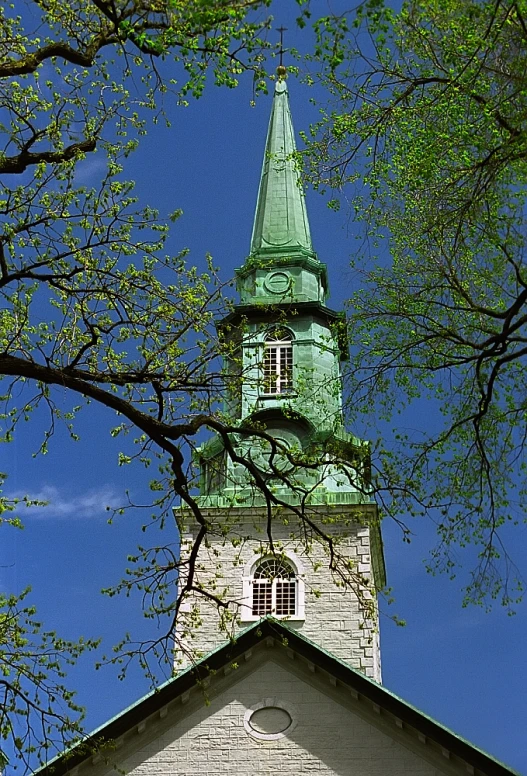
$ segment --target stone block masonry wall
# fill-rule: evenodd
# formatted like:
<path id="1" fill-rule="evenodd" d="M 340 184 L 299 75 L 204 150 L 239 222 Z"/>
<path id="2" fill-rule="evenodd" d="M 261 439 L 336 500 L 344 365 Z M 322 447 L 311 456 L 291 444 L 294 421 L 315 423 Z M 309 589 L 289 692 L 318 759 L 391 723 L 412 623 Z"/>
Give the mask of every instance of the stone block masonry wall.
<path id="1" fill-rule="evenodd" d="M 109 776 L 118 772 L 133 776 L 227 776 L 238 774 L 296 776 L 316 773 L 320 776 L 439 776 L 444 773 L 410 749 L 392 739 L 389 731 L 384 732 L 316 687 L 303 681 L 279 662 L 270 660 L 205 704 L 203 697 L 197 700 L 198 706 L 177 707 L 172 718 L 169 712 L 164 729 L 155 729 L 154 722 L 148 724 L 145 732 L 131 737 L 116 753 L 120 770 L 91 770 L 92 776 Z M 248 733 L 243 721 L 247 711 L 268 698 L 273 698 L 279 706 L 288 706 L 295 727 L 285 737 L 267 741 L 256 740 Z"/>
<path id="2" fill-rule="evenodd" d="M 338 574 L 330 570 L 327 543 L 313 540 L 309 552 L 305 552 L 305 543 L 294 538 L 292 526 L 277 519 L 273 524 L 273 537 L 277 548 L 288 556 L 297 567 L 303 584 L 299 584 L 299 594 L 304 587 L 304 617 L 284 617 L 289 627 L 295 628 L 316 644 L 377 681 L 381 682 L 381 671 L 378 624 L 371 616 L 371 609 L 376 610 L 369 527 L 352 522 L 353 514 L 357 515 L 357 507 L 323 507 L 325 516 L 339 515 L 343 518 L 338 525 L 327 524 L 324 530 L 338 538 L 338 552 L 352 561 L 354 572 L 359 572 L 369 583 L 369 588 L 344 587 Z M 180 644 L 183 648 L 176 651 L 176 669 L 188 667 L 189 655 L 199 657 L 213 649 L 234 633 L 256 619 L 251 612 L 251 597 L 244 598 L 252 589 L 244 579 L 250 575 L 251 568 L 268 550 L 264 517 L 261 509 L 239 509 L 228 512 L 231 529 L 227 536 L 211 536 L 200 553 L 195 582 L 206 590 L 230 602 L 227 612 L 212 600 L 196 594 L 188 601 L 186 615 L 191 624 Z M 187 557 L 196 533 L 187 522 L 187 532 L 182 539 L 182 560 Z M 204 516 L 212 522 L 222 522 L 217 510 L 204 510 Z M 344 517 L 348 524 L 343 528 Z"/>

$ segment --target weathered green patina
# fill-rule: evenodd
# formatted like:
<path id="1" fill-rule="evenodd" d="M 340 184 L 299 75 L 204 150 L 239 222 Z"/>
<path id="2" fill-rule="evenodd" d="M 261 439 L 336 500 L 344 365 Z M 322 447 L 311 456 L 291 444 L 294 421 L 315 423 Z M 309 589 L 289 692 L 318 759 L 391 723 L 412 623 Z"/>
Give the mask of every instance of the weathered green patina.
<path id="1" fill-rule="evenodd" d="M 318 260 L 312 244 L 304 194 L 301 185 L 295 159 L 296 147 L 285 78 L 279 78 L 276 83 L 263 163 L 249 256 L 243 267 L 236 271 L 241 303 L 275 304 L 281 299 L 324 302 L 328 294 L 326 266 Z"/>
<path id="2" fill-rule="evenodd" d="M 295 251 L 314 256 L 304 197 L 298 183 L 298 178 L 293 157 L 296 148 L 288 98 L 287 84 L 284 78 L 276 81 L 273 103 L 267 138 L 251 244 L 251 255 L 279 254 L 285 252 Z"/>
<path id="3" fill-rule="evenodd" d="M 231 346 L 232 356 L 226 364 L 228 391 L 224 410 L 241 432 L 232 435 L 231 442 L 237 454 L 252 461 L 284 503 L 297 504 L 303 499 L 312 504 L 353 505 L 372 503 L 369 491 L 369 446 L 344 430 L 340 362 L 348 356 L 345 316 L 326 307 L 328 288 L 326 267 L 313 250 L 304 194 L 295 161 L 296 147 L 285 79 L 277 79 L 258 195 L 250 254 L 242 267 L 236 272 L 240 303 L 218 325 L 220 333 Z M 262 494 L 251 485 L 251 478 L 244 464 L 233 462 L 218 437 L 198 450 L 202 475 L 200 503 L 203 507 L 256 506 L 265 501 Z M 250 428 L 264 431 L 279 442 L 280 449 L 274 449 L 271 442 L 248 434 Z"/>

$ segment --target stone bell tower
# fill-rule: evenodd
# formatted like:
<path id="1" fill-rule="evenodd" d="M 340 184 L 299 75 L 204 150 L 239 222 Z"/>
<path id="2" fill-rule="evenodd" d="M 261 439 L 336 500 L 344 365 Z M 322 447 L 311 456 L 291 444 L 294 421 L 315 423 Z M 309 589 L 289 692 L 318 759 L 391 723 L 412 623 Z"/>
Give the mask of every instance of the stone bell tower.
<path id="1" fill-rule="evenodd" d="M 239 303 L 217 326 L 229 353 L 225 358 L 227 392 L 224 409 L 234 432 L 222 437 L 214 436 L 197 451 L 202 483 L 197 501 L 208 530 L 195 565 L 195 584 L 213 593 L 209 599 L 198 595 L 187 607 L 188 627 L 184 637 L 191 646 L 205 653 L 236 631 L 267 614 L 282 619 L 323 648 L 379 682 L 381 677 L 376 592 L 385 586 L 382 543 L 376 505 L 369 491 L 369 444 L 351 435 L 344 427 L 340 363 L 348 357 L 344 314 L 328 308 L 328 271 L 313 249 L 305 202 L 294 159 L 296 149 L 284 68 L 276 80 L 249 255 L 236 274 Z M 182 513 L 182 558 L 184 562 L 201 528 L 186 512 Z M 219 605 L 214 597 L 229 601 L 228 609 Z M 181 577 L 189 572 L 183 562 Z"/>

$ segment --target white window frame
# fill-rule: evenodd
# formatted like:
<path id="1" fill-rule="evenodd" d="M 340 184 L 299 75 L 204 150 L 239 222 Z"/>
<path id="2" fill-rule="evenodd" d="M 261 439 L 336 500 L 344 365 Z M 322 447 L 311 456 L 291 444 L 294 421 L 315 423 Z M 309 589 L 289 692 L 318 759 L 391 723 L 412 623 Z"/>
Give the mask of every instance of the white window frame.
<path id="1" fill-rule="evenodd" d="M 254 576 L 255 571 L 264 561 L 272 559 L 273 556 L 263 556 L 249 561 L 245 566 L 242 579 L 242 599 L 240 613 L 241 622 L 256 622 L 266 615 L 253 614 L 253 598 Z M 305 586 L 303 565 L 295 554 L 289 551 L 283 554 L 284 561 L 291 566 L 295 576 L 296 590 L 296 609 L 295 614 L 281 615 L 271 612 L 271 616 L 277 619 L 286 621 L 301 622 L 305 620 Z M 275 592 L 277 584 L 272 584 Z"/>
<path id="2" fill-rule="evenodd" d="M 263 394 L 269 396 L 277 396 L 291 393 L 293 389 L 293 372 L 294 368 L 293 357 L 293 336 L 289 331 L 285 331 L 280 337 L 272 332 L 267 335 L 264 341 L 263 360 Z M 274 352 L 275 362 L 271 370 L 271 352 Z"/>
<path id="3" fill-rule="evenodd" d="M 271 558 L 262 561 L 256 568 L 253 575 L 253 595 L 252 610 L 254 615 L 264 616 L 268 614 L 282 616 L 295 616 L 297 607 L 297 583 L 296 572 L 289 563 L 275 558 Z M 267 574 L 270 568 L 275 570 Z"/>

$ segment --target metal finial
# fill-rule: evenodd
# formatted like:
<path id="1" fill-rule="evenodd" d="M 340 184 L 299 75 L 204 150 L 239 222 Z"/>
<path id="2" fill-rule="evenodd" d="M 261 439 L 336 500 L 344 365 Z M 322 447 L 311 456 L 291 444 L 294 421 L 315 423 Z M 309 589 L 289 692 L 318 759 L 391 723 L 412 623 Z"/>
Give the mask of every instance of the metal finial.
<path id="1" fill-rule="evenodd" d="M 279 28 L 277 28 L 277 30 L 280 34 L 280 48 L 279 52 L 280 58 L 279 67 L 283 69 L 283 56 L 284 52 L 283 45 L 283 33 L 288 29 L 282 26 Z"/>

